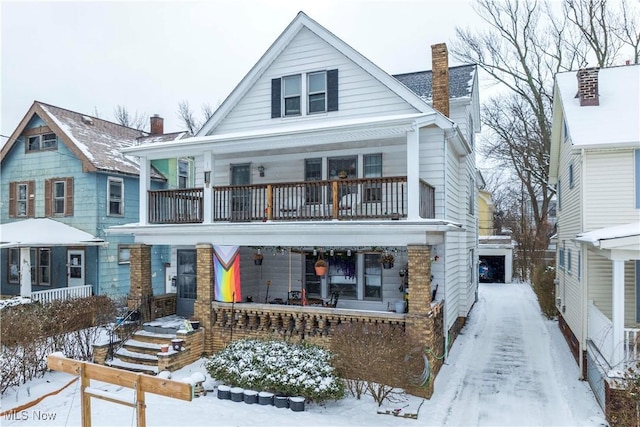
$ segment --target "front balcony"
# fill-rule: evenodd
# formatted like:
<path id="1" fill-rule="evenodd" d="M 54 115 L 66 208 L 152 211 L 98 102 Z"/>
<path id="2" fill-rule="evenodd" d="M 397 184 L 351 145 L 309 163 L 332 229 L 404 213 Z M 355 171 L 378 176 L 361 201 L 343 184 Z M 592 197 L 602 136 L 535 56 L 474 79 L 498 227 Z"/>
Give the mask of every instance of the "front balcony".
<path id="1" fill-rule="evenodd" d="M 402 219 L 408 217 L 408 202 L 407 177 L 394 177 L 328 180 L 249 185 L 217 186 L 212 187 L 212 222 L 312 221 L 379 219 Z M 148 191 L 148 223 L 153 224 L 171 224 L 204 223 L 205 193 L 210 188 Z M 421 218 L 435 218 L 435 188 L 420 179 L 419 188 L 419 214 Z"/>

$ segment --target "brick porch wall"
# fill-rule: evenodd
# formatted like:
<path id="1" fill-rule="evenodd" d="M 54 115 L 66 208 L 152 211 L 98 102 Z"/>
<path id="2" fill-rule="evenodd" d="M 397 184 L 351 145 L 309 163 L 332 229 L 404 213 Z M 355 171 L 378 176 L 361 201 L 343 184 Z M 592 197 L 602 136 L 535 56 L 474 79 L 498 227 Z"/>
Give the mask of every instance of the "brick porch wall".
<path id="1" fill-rule="evenodd" d="M 153 306 L 153 296 L 151 270 L 151 246 L 140 244 L 134 244 L 130 246 L 130 289 L 127 301 L 128 310 L 135 310 L 140 306 L 141 318 L 142 321 L 149 321 L 154 319 Z"/>
<path id="2" fill-rule="evenodd" d="M 213 246 L 210 244 L 196 244 L 197 258 L 197 291 L 196 300 L 194 304 L 194 319 L 199 320 L 202 326 L 205 330 L 204 345 L 203 350 L 205 354 L 213 354 L 216 348 L 215 344 L 216 340 L 214 336 L 216 332 L 213 327 L 214 321 L 214 313 L 212 307 L 212 302 L 214 299 L 214 287 Z"/>

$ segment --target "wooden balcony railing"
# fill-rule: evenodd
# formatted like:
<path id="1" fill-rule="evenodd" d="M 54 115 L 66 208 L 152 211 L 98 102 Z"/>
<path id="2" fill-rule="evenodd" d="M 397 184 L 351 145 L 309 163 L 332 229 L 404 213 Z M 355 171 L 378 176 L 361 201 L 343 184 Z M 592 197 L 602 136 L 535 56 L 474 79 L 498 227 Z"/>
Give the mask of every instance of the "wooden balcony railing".
<path id="1" fill-rule="evenodd" d="M 398 219 L 407 217 L 408 194 L 406 177 L 382 177 L 372 178 L 295 182 L 271 184 L 223 186 L 213 187 L 213 222 L 235 222 L 301 220 L 310 221 L 341 219 Z M 203 221 L 203 188 L 195 189 L 149 191 L 149 223 L 194 223 Z M 435 188 L 420 180 L 420 215 L 424 218 L 435 218 Z"/>
<path id="2" fill-rule="evenodd" d="M 203 188 L 192 188 L 188 189 L 166 190 L 156 190 L 148 192 L 148 219 L 149 223 L 162 224 L 197 223 L 203 221 Z"/>

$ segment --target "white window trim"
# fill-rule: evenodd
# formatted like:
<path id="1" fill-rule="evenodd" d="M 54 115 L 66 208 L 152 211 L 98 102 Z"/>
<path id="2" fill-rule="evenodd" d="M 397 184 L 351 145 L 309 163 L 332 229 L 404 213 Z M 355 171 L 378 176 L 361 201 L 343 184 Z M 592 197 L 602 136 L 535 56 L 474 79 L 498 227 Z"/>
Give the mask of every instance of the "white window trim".
<path id="1" fill-rule="evenodd" d="M 126 244 L 122 244 L 118 245 L 118 264 L 122 265 L 123 264 L 130 264 L 130 245 Z"/>
<path id="2" fill-rule="evenodd" d="M 66 180 L 56 180 L 51 183 L 51 204 L 52 202 L 51 210 L 52 214 L 58 216 L 56 215 L 62 216 L 66 215 L 67 193 L 67 189 Z M 63 196 L 59 198 L 56 194 L 56 190 L 57 184 L 62 184 L 63 188 Z M 56 212 L 56 202 L 60 200 L 61 198 L 63 203 L 62 206 L 62 212 Z"/>
<path id="3" fill-rule="evenodd" d="M 306 115 L 305 103 L 302 101 L 305 97 L 305 87 L 302 83 L 305 78 L 306 73 L 296 73 L 298 74 L 293 74 L 282 76 L 281 101 L 281 117 L 283 118 L 300 117 Z M 299 75 L 300 79 L 300 86 L 299 90 L 298 95 L 289 96 L 285 98 L 285 83 L 285 79 L 289 77 L 294 77 Z M 286 104 L 285 99 L 288 98 L 292 98 L 296 97 L 296 96 L 300 98 L 300 112 L 297 114 L 286 115 Z"/>
<path id="4" fill-rule="evenodd" d="M 306 96 L 305 94 L 307 114 L 310 115 L 314 115 L 327 113 L 328 107 L 328 92 L 327 73 L 326 69 L 321 71 L 317 71 L 311 72 L 306 73 Z M 324 92 L 324 110 L 315 112 L 310 112 L 310 96 L 312 95 L 319 94 Z M 310 89 L 310 85 L 309 80 L 311 75 L 315 75 L 318 74 L 322 74 L 324 77 L 324 90 L 320 91 L 312 92 Z"/>
<path id="5" fill-rule="evenodd" d="M 44 151 L 53 150 L 57 149 L 58 145 L 58 139 L 56 134 L 50 131 L 49 133 L 37 135 L 31 135 L 26 137 L 26 152 L 29 153 Z M 48 135 L 53 135 L 55 138 L 48 141 L 55 141 L 55 144 L 53 146 L 47 147 L 44 146 L 44 137 Z M 37 139 L 38 143 L 38 149 L 29 149 L 30 141 L 33 139 Z"/>
<path id="6" fill-rule="evenodd" d="M 124 209 L 125 191 L 124 180 L 121 178 L 112 177 L 108 177 L 107 182 L 107 192 L 106 190 L 107 207 L 106 205 L 107 216 L 122 217 L 124 216 Z M 120 202 L 121 206 L 121 213 L 112 213 L 110 209 L 111 201 L 111 197 L 110 190 L 111 182 L 118 182 L 121 187 L 121 198 Z"/>
<path id="7" fill-rule="evenodd" d="M 24 182 L 25 183 L 16 183 L 15 190 L 16 191 L 15 198 L 16 202 L 15 207 L 15 217 L 28 217 L 29 203 L 29 187 L 28 183 Z M 19 194 L 20 196 L 20 187 L 25 186 L 25 199 L 20 199 Z M 23 214 L 20 213 L 20 203 L 24 203 L 25 209 Z"/>

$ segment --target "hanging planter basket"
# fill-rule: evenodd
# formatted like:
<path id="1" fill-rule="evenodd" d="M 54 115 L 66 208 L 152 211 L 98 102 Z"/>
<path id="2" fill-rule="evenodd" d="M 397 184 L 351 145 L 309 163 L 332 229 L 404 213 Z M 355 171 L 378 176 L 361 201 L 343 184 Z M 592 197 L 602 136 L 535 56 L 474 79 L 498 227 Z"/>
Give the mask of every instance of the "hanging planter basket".
<path id="1" fill-rule="evenodd" d="M 394 256 L 388 253 L 385 253 L 381 255 L 380 261 L 382 264 L 384 269 L 389 269 L 393 268 L 395 259 Z"/>
<path id="2" fill-rule="evenodd" d="M 315 264 L 315 269 L 316 275 L 321 276 L 322 276 L 326 275 L 328 264 L 327 266 L 327 262 L 322 259 L 318 259 Z"/>
<path id="3" fill-rule="evenodd" d="M 253 260 L 255 265 L 262 265 L 263 259 L 264 258 L 262 254 L 260 253 L 255 253 L 253 256 Z"/>

